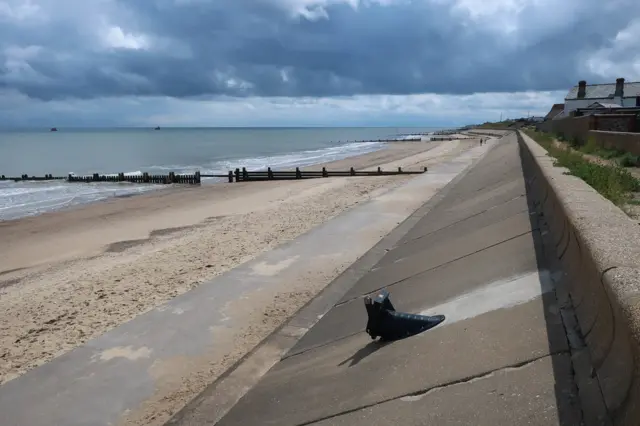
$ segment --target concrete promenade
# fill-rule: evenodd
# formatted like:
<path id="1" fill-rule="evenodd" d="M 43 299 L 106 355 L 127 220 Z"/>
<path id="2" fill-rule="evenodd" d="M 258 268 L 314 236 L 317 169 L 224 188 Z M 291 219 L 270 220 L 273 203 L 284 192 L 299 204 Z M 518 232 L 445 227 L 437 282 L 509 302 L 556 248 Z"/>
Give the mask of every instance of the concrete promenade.
<path id="1" fill-rule="evenodd" d="M 346 293 L 248 393 L 216 424 L 221 425 L 478 425 L 580 425 L 583 419 L 581 399 L 567 336 L 565 312 L 560 289 L 560 276 L 545 255 L 546 230 L 528 198 L 516 137 L 514 133 L 502 139 L 444 197 L 361 278 Z M 367 319 L 362 297 L 385 287 L 398 311 L 447 315 L 444 323 L 431 330 L 404 340 L 383 344 L 371 340 L 364 330 Z M 205 407 L 216 407 L 205 397 L 170 422 L 178 425 L 214 424 L 219 414 Z"/>

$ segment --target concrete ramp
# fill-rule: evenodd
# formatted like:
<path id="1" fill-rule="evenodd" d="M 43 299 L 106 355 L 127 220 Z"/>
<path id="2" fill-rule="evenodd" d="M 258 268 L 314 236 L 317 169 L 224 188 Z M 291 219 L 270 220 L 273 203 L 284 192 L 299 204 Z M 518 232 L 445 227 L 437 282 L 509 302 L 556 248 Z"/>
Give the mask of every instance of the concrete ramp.
<path id="1" fill-rule="evenodd" d="M 173 425 L 389 425 L 579 425 L 584 419 L 565 322 L 571 315 L 556 285 L 560 276 L 545 252 L 549 234 L 530 201 L 515 133 L 505 137 L 403 236 L 394 243 L 376 264 L 351 284 L 351 288 L 223 418 L 213 399 L 220 394 L 213 389 L 169 422 Z M 367 319 L 362 297 L 383 288 L 389 290 L 396 309 L 404 312 L 447 315 L 444 323 L 424 333 L 390 343 L 373 342 L 364 331 Z M 597 415 L 587 420 L 605 421 Z"/>

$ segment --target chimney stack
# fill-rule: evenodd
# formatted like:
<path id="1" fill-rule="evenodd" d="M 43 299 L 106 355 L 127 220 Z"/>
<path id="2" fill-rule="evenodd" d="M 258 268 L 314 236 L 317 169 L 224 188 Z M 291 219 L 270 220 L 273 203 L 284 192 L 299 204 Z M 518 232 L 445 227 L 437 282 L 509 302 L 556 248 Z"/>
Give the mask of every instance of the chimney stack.
<path id="1" fill-rule="evenodd" d="M 584 98 L 586 94 L 586 88 L 587 82 L 583 80 L 578 82 L 578 89 L 577 98 L 580 99 Z"/>
<path id="2" fill-rule="evenodd" d="M 625 79 L 623 78 L 618 78 L 616 81 L 616 87 L 614 97 L 618 97 L 622 98 L 624 95 L 624 85 Z"/>

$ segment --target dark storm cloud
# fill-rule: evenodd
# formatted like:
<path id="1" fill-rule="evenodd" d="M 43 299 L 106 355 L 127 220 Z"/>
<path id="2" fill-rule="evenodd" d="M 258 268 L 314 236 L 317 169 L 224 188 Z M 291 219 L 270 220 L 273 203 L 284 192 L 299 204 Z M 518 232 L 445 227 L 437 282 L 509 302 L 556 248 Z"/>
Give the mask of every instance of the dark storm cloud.
<path id="1" fill-rule="evenodd" d="M 336 96 L 360 94 L 380 94 L 505 92 L 566 89 L 580 79 L 603 80 L 584 65 L 588 54 L 610 46 L 616 35 L 640 15 L 640 5 L 631 0 L 610 1 L 605 8 L 600 0 L 554 2 L 544 1 L 543 8 L 525 0 L 491 0 L 485 4 L 498 6 L 495 13 L 484 12 L 470 0 L 388 0 L 384 2 L 363 2 L 355 9 L 341 0 L 227 0 L 47 1 L 0 1 L 0 88 L 15 90 L 32 98 L 48 100 L 73 97 L 83 99 L 110 96 L 145 96 L 196 97 L 206 95 L 255 96 Z M 513 13 L 501 12 L 503 5 L 518 7 Z"/>

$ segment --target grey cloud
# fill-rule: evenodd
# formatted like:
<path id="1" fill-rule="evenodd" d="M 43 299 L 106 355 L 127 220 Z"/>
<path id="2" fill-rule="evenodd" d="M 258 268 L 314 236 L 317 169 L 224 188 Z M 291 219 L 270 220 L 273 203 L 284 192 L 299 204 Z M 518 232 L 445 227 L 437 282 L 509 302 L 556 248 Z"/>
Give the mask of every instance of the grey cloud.
<path id="1" fill-rule="evenodd" d="M 566 0 L 566 6 L 540 9 L 529 6 L 507 21 L 516 28 L 510 34 L 495 26 L 491 16 L 476 20 L 450 5 L 456 1 L 415 0 L 353 8 L 339 1 L 325 6 L 328 19 L 293 18 L 278 0 L 219 0 L 177 1 L 173 0 L 92 2 L 64 0 L 65 14 L 57 13 L 64 6 L 49 0 L 36 2 L 48 16 L 36 25 L 27 19 L 0 21 L 0 88 L 15 90 L 30 97 L 45 100 L 69 98 L 88 99 L 109 96 L 165 96 L 184 98 L 212 95 L 247 96 L 338 96 L 364 94 L 404 94 L 421 93 L 460 94 L 564 89 L 583 78 L 593 82 L 604 79 L 585 66 L 589 53 L 610 46 L 616 34 L 640 16 L 640 4 L 633 0 L 615 0 L 602 7 L 601 0 Z M 149 45 L 146 49 L 107 48 L 101 37 L 108 25 L 120 26 L 124 33 L 145 37 Z M 8 48 L 42 46 L 38 53 L 21 61 L 11 60 Z"/>

